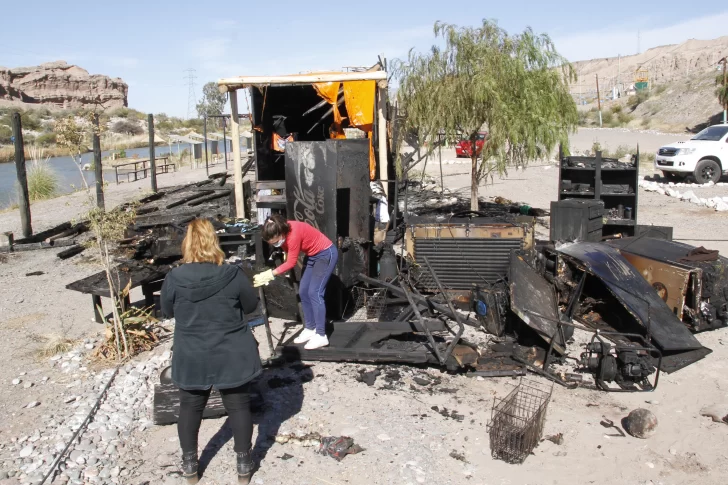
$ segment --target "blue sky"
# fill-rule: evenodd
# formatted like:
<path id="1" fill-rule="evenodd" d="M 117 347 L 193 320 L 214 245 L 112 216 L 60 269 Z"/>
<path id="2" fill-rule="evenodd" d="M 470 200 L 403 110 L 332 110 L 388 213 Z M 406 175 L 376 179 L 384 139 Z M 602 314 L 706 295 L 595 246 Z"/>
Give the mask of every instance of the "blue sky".
<path id="1" fill-rule="evenodd" d="M 344 66 L 373 64 L 381 52 L 389 59 L 405 56 L 409 48 L 426 49 L 433 44 L 432 24 L 437 20 L 463 25 L 478 24 L 482 18 L 494 18 L 509 32 L 518 32 L 530 25 L 535 31 L 548 33 L 555 41 L 560 52 L 573 61 L 589 58 L 636 54 L 638 29 L 641 33 L 641 50 L 660 45 L 681 42 L 690 38 L 709 39 L 728 34 L 728 6 L 722 8 L 719 2 L 650 1 L 613 2 L 621 7 L 610 7 L 608 2 L 560 1 L 537 1 L 499 2 L 452 0 L 372 0 L 360 2 L 294 2 L 286 0 L 271 1 L 203 2 L 156 0 L 115 2 L 42 0 L 32 3 L 32 12 L 19 5 L 15 12 L 3 7 L 4 26 L 0 31 L 0 66 L 15 67 L 60 60 L 79 65 L 90 72 L 120 77 L 129 84 L 129 106 L 143 111 L 186 116 L 188 92 L 184 69 L 195 68 L 197 98 L 205 82 L 236 75 L 282 74 L 313 70 L 339 69 Z"/>

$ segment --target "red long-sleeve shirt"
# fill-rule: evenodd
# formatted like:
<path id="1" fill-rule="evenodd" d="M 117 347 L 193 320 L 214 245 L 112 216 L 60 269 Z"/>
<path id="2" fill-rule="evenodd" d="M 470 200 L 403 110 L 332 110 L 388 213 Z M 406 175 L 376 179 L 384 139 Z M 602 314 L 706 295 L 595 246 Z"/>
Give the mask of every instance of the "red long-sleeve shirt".
<path id="1" fill-rule="evenodd" d="M 286 261 L 275 270 L 274 274 L 279 275 L 288 271 L 295 266 L 300 252 L 302 252 L 307 256 L 312 256 L 332 246 L 333 243 L 322 233 L 312 226 L 306 223 L 295 221 L 287 221 L 291 228 L 289 234 L 285 236 L 285 241 L 282 247 L 283 251 L 287 253 Z"/>

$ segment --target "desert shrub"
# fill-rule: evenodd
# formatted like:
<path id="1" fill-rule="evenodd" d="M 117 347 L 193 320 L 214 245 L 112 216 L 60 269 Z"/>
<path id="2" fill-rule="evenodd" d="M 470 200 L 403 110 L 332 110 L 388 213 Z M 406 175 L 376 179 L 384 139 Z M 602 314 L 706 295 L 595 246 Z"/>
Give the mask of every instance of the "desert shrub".
<path id="1" fill-rule="evenodd" d="M 610 111 L 615 114 L 619 114 L 622 113 L 623 109 L 624 108 L 620 105 L 613 105 L 610 107 Z"/>
<path id="2" fill-rule="evenodd" d="M 44 157 L 44 150 L 35 146 L 30 146 L 28 150 L 29 155 L 32 160 L 29 166 L 27 177 L 29 199 L 32 201 L 43 200 L 55 197 L 58 191 L 59 181 L 58 176 L 48 162 L 49 157 Z"/>
<path id="3" fill-rule="evenodd" d="M 627 106 L 633 111 L 641 104 L 648 100 L 650 96 L 650 92 L 647 90 L 641 90 L 634 95 L 629 97 L 627 101 Z"/>
<path id="4" fill-rule="evenodd" d="M 45 133 L 40 135 L 36 138 L 36 143 L 44 147 L 50 146 L 56 144 L 56 133 Z"/>
<path id="5" fill-rule="evenodd" d="M 126 134 L 131 136 L 140 135 L 144 133 L 144 129 L 136 122 L 131 120 L 122 120 L 112 124 L 111 131 L 118 134 Z"/>

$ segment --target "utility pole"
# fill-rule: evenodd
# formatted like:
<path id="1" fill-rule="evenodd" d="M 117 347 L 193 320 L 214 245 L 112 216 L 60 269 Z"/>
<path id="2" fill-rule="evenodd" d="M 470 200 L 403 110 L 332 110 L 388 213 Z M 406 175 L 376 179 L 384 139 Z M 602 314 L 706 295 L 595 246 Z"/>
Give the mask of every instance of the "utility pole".
<path id="1" fill-rule="evenodd" d="M 600 129 L 602 126 L 602 119 L 601 102 L 599 89 L 599 85 L 598 74 L 595 74 L 596 83 L 597 95 L 598 108 L 599 118 L 599 123 Z"/>
<path id="2" fill-rule="evenodd" d="M 194 108 L 195 110 L 196 100 L 194 86 L 194 81 L 196 77 L 194 74 L 195 73 L 195 69 L 190 68 L 184 71 L 187 72 L 186 78 L 188 85 L 188 100 L 187 115 L 187 119 L 191 119 Z"/>
<path id="3" fill-rule="evenodd" d="M 617 84 L 617 88 L 618 96 L 621 97 L 621 54 L 618 54 L 618 69 Z"/>
<path id="4" fill-rule="evenodd" d="M 728 123 L 728 79 L 726 69 L 727 57 L 723 57 L 718 63 L 723 65 L 723 92 L 724 96 L 723 117 L 723 124 Z"/>

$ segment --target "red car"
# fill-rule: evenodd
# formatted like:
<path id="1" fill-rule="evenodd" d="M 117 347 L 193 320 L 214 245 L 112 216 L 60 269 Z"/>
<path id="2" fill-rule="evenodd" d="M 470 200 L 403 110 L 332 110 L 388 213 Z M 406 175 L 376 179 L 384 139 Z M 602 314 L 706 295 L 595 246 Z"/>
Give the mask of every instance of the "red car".
<path id="1" fill-rule="evenodd" d="M 463 139 L 457 143 L 455 147 L 456 151 L 456 156 L 459 158 L 463 157 L 466 158 L 472 158 L 472 145 L 470 139 Z M 481 154 L 487 134 L 486 132 L 479 132 L 477 136 L 476 143 L 476 152 L 479 157 Z"/>

